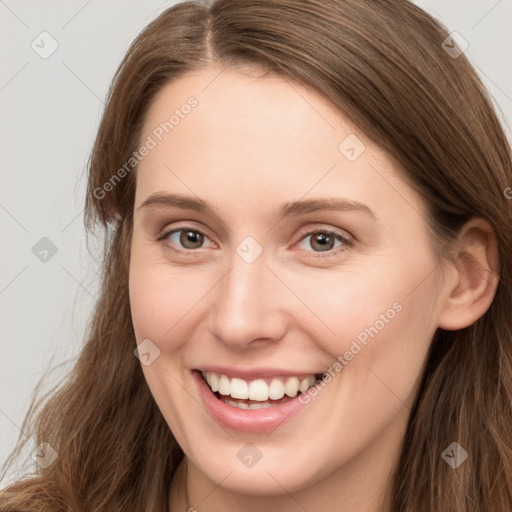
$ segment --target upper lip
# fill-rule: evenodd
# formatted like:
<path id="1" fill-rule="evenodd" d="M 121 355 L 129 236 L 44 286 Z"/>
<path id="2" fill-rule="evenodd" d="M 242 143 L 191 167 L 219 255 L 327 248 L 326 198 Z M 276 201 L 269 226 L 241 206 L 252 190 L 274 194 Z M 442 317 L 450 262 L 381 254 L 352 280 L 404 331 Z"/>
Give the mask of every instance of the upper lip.
<path id="1" fill-rule="evenodd" d="M 302 370 L 294 370 L 278 368 L 249 368 L 245 369 L 212 365 L 204 365 L 195 369 L 201 372 L 214 372 L 231 378 L 235 377 L 245 380 L 253 380 L 261 378 L 266 378 L 282 376 L 296 376 L 319 375 L 321 372 Z"/>

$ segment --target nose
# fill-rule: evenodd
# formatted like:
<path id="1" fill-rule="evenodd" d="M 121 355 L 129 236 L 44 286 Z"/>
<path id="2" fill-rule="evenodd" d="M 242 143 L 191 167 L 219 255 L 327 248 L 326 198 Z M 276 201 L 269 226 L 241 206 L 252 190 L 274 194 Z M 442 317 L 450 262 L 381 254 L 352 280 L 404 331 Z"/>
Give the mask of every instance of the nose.
<path id="1" fill-rule="evenodd" d="M 214 336 L 223 343 L 233 349 L 254 348 L 263 344 L 275 342 L 283 337 L 286 330 L 289 317 L 285 313 L 286 293 L 285 287 L 268 265 L 264 251 L 255 261 L 247 262 L 235 252 L 230 261 L 230 268 L 215 288 L 216 291 L 212 299 L 209 322 L 210 329 Z"/>

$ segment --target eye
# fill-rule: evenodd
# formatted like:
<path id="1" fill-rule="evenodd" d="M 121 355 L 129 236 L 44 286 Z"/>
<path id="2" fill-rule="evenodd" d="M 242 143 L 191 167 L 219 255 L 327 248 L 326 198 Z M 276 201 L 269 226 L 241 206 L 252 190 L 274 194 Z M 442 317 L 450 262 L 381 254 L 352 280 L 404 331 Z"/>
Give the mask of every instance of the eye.
<path id="1" fill-rule="evenodd" d="M 179 228 L 176 228 L 165 233 L 159 240 L 167 241 L 171 241 L 172 245 L 176 245 L 180 248 L 176 250 L 184 249 L 189 250 L 200 249 L 205 239 L 209 238 L 198 230 L 191 227 L 184 226 Z"/>
<path id="2" fill-rule="evenodd" d="M 315 256 L 326 257 L 335 255 L 343 251 L 348 247 L 352 246 L 354 244 L 348 238 L 339 232 L 327 229 L 314 229 L 305 233 L 301 239 L 300 243 L 303 244 L 307 238 L 312 237 L 310 241 L 307 245 L 316 250 L 312 251 L 305 250 L 308 252 L 313 252 Z M 335 247 L 335 242 L 339 242 L 338 250 L 334 251 L 330 250 Z M 327 254 L 318 254 L 318 252 L 322 252 Z"/>
<path id="3" fill-rule="evenodd" d="M 327 229 L 313 229 L 304 233 L 299 243 L 303 245 L 307 238 L 312 237 L 308 245 L 315 250 L 310 252 L 305 246 L 301 247 L 308 252 L 313 253 L 315 257 L 326 257 L 335 255 L 353 245 L 353 242 L 340 232 Z M 168 246 L 178 246 L 177 250 L 193 250 L 202 248 L 205 239 L 209 239 L 206 235 L 194 228 L 187 226 L 183 226 L 168 231 L 158 239 L 162 241 Z M 337 241 L 339 243 L 338 250 L 334 251 L 333 250 Z M 216 246 L 215 242 L 211 243 Z"/>

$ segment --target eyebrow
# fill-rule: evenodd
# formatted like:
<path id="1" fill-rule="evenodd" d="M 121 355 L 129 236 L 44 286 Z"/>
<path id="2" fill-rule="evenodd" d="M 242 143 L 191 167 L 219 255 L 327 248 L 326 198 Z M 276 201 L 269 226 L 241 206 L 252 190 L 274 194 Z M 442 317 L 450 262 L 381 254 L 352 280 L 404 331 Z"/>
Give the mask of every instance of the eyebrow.
<path id="1" fill-rule="evenodd" d="M 375 212 L 368 206 L 359 202 L 342 198 L 322 198 L 296 201 L 283 203 L 275 213 L 280 218 L 288 216 L 296 216 L 323 210 L 352 211 L 364 213 L 372 217 L 377 218 Z M 218 210 L 203 200 L 187 196 L 162 192 L 155 192 L 149 196 L 137 209 L 150 208 L 176 208 L 193 210 L 220 218 Z"/>

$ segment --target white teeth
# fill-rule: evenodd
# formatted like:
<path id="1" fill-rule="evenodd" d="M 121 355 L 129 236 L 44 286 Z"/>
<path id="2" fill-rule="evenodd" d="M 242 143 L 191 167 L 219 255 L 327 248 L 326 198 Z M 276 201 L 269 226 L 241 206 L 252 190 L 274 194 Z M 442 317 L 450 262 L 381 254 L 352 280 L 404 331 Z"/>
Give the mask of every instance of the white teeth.
<path id="1" fill-rule="evenodd" d="M 268 408 L 273 406 L 269 403 L 267 402 L 265 403 L 259 403 L 251 404 L 250 407 L 251 410 Z"/>
<path id="2" fill-rule="evenodd" d="M 299 390 L 299 379 L 296 377 L 291 377 L 293 378 L 289 378 L 285 385 L 284 389 L 286 394 L 290 397 L 292 397 L 296 396 Z"/>
<path id="3" fill-rule="evenodd" d="M 301 380 L 299 386 L 299 391 L 303 393 L 307 391 L 311 385 L 315 382 L 316 379 L 310 380 L 312 379 L 308 377 Z"/>
<path id="4" fill-rule="evenodd" d="M 233 398 L 246 399 L 248 395 L 248 384 L 244 380 L 237 378 L 232 378 L 230 386 L 230 394 Z"/>
<path id="5" fill-rule="evenodd" d="M 258 379 L 250 383 L 249 390 L 249 394 L 248 398 L 251 400 L 264 401 L 268 400 L 268 387 L 264 380 Z"/>
<path id="6" fill-rule="evenodd" d="M 217 374 L 210 372 L 208 372 L 209 377 L 210 375 L 211 382 L 209 382 L 212 391 L 216 392 L 218 391 L 218 387 L 219 381 Z"/>
<path id="7" fill-rule="evenodd" d="M 268 385 L 264 379 L 258 379 L 248 382 L 239 378 L 230 378 L 225 375 L 217 374 L 213 372 L 203 372 L 203 375 L 213 392 L 218 392 L 222 395 L 240 399 L 247 399 L 261 402 L 265 402 L 269 400 L 278 400 L 284 397 L 285 393 L 290 398 L 296 397 L 299 391 L 303 393 L 313 385 L 316 380 L 315 375 L 310 375 L 299 380 L 299 377 L 277 378 L 273 378 Z M 242 408 L 246 408 L 244 404 L 237 404 Z"/>
<path id="8" fill-rule="evenodd" d="M 219 381 L 218 388 L 218 392 L 223 395 L 230 395 L 231 388 L 230 384 L 230 380 L 227 376 L 223 375 L 221 375 Z"/>
<path id="9" fill-rule="evenodd" d="M 273 400 L 277 400 L 282 398 L 283 397 L 285 392 L 284 390 L 284 386 L 283 382 L 279 379 L 274 378 L 271 382 L 270 387 L 269 385 L 268 397 Z"/>
<path id="10" fill-rule="evenodd" d="M 224 398 L 221 399 L 221 400 L 231 406 L 238 408 L 249 410 L 263 409 L 266 408 L 271 407 L 273 406 L 269 403 L 257 403 L 249 405 L 245 403 L 232 401 L 228 399 Z"/>

